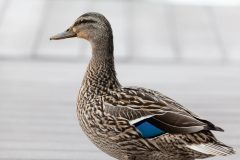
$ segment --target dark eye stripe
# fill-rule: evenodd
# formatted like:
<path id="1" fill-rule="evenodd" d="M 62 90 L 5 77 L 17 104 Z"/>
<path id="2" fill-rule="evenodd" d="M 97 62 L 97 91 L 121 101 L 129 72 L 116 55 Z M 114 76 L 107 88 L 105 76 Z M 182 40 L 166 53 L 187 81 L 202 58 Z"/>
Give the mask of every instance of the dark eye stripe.
<path id="1" fill-rule="evenodd" d="M 74 25 L 75 26 L 80 24 L 89 23 L 96 23 L 96 21 L 95 20 L 87 19 L 81 19 L 83 20 L 76 21 Z"/>

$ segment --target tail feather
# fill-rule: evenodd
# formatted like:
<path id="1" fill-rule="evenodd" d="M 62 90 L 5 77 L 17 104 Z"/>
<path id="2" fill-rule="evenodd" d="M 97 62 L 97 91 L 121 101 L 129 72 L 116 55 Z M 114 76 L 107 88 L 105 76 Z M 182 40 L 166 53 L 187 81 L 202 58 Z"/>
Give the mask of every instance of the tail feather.
<path id="1" fill-rule="evenodd" d="M 196 144 L 188 145 L 188 147 L 196 151 L 206 154 L 216 156 L 225 156 L 233 154 L 235 154 L 235 152 L 232 147 L 230 147 L 220 143 L 208 143 L 204 144 Z"/>

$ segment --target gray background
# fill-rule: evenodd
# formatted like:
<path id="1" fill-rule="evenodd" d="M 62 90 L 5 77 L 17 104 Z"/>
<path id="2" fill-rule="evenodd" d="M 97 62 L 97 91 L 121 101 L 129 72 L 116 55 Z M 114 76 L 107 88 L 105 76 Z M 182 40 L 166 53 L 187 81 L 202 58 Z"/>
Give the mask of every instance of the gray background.
<path id="1" fill-rule="evenodd" d="M 103 13 L 111 22 L 114 34 L 116 65 L 119 80 L 125 86 L 141 86 L 157 90 L 173 98 L 202 117 L 211 121 L 225 129 L 225 133 L 216 133 L 217 137 L 225 143 L 235 147 L 239 152 L 240 144 L 240 63 L 240 1 L 234 0 L 203 0 L 199 1 L 187 0 L 150 0 L 127 0 L 45 0 L 0 0 L 0 160 L 79 160 L 112 159 L 100 151 L 88 140 L 79 127 L 76 116 L 76 98 L 91 52 L 90 45 L 84 40 L 71 39 L 62 41 L 49 41 L 50 36 L 67 29 L 77 17 L 88 11 L 95 11 Z M 211 160 L 235 160 L 240 159 L 239 155 L 213 158 Z"/>

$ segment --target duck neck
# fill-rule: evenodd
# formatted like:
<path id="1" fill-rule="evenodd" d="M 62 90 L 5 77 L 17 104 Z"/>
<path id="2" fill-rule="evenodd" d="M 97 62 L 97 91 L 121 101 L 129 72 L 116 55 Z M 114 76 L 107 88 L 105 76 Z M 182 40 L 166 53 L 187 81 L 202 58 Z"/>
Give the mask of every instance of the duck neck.
<path id="1" fill-rule="evenodd" d="M 120 84 L 116 76 L 115 68 L 114 64 L 113 47 L 113 42 L 112 35 L 111 37 L 105 38 L 98 41 L 92 42 L 92 57 L 88 66 L 87 71 L 84 78 L 81 91 L 82 92 L 88 96 L 88 97 L 92 95 L 101 95 L 105 94 L 111 90 L 114 90 L 120 87 Z"/>

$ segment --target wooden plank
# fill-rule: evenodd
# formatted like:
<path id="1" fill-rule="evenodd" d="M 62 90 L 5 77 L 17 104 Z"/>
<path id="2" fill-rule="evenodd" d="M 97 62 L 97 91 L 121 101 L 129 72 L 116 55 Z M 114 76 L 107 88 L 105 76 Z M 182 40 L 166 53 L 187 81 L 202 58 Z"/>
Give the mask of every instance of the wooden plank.
<path id="1" fill-rule="evenodd" d="M 1 62 L 0 68 L 0 160 L 74 160 L 79 159 L 84 160 L 105 159 L 110 160 L 111 158 L 97 149 L 82 132 L 78 124 L 75 111 L 76 109 L 75 102 L 81 80 L 85 71 L 86 63 L 79 64 L 75 63 L 67 63 L 9 62 Z M 217 137 L 224 142 L 239 149 L 240 139 L 240 131 L 237 126 L 240 121 L 239 115 L 240 111 L 239 92 L 240 88 L 239 81 L 240 77 L 238 73 L 240 67 L 236 66 L 205 66 L 183 65 L 150 65 L 146 66 L 129 64 L 121 64 L 117 66 L 119 80 L 122 82 L 124 86 L 134 85 L 146 87 L 158 90 L 177 100 L 202 117 L 210 120 L 225 129 L 225 133 L 216 133 Z M 212 160 L 234 160 L 239 159 L 239 155 L 213 158 Z"/>

